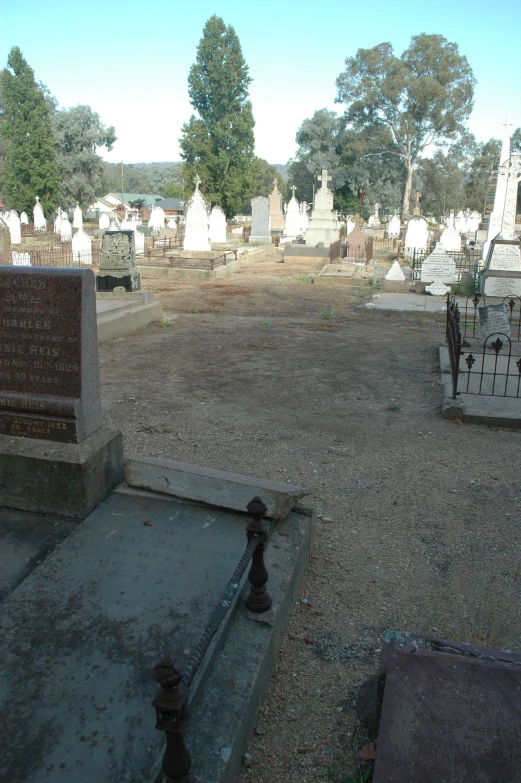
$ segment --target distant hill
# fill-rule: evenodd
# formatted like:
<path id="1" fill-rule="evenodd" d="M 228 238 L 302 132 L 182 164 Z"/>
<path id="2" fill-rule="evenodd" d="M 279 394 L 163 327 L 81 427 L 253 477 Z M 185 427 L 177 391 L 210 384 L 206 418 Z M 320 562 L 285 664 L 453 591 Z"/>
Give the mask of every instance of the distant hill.
<path id="1" fill-rule="evenodd" d="M 279 172 L 286 182 L 288 179 L 288 164 L 273 164 L 272 163 Z"/>

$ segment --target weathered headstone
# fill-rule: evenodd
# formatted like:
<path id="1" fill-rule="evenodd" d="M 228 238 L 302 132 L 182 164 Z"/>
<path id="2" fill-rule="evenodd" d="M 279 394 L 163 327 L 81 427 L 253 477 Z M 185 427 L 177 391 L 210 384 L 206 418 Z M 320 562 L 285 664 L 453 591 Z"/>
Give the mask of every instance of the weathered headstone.
<path id="1" fill-rule="evenodd" d="M 36 196 L 36 201 L 33 210 L 33 217 L 34 229 L 37 231 L 45 231 L 47 226 L 43 210 L 39 202 L 39 198 L 40 197 Z"/>
<path id="2" fill-rule="evenodd" d="M 302 232 L 302 218 L 299 203 L 295 196 L 296 187 L 292 185 L 292 196 L 286 207 L 286 211 L 282 241 L 285 240 L 289 242 L 295 240 Z"/>
<path id="3" fill-rule="evenodd" d="M 61 218 L 59 225 L 59 233 L 61 242 L 70 242 L 72 238 L 72 227 L 69 221 L 68 217 L 66 213 L 62 213 Z"/>
<path id="4" fill-rule="evenodd" d="M 227 223 L 225 214 L 221 207 L 215 204 L 210 213 L 210 243 L 226 243 L 226 233 Z"/>
<path id="5" fill-rule="evenodd" d="M 122 287 L 128 292 L 140 290 L 140 275 L 135 264 L 135 244 L 134 231 L 114 231 L 110 230 L 105 232 L 102 241 L 99 271 L 96 277 L 96 290 L 102 292 L 109 292 Z"/>
<path id="6" fill-rule="evenodd" d="M 73 265 L 77 264 L 88 265 L 92 265 L 92 239 L 81 226 L 72 238 L 72 251 Z"/>
<path id="7" fill-rule="evenodd" d="M 284 226 L 284 215 L 282 209 L 282 195 L 278 189 L 278 179 L 273 179 L 273 189 L 269 196 L 269 207 L 270 227 L 273 229 L 282 229 Z"/>
<path id="8" fill-rule="evenodd" d="M 455 282 L 456 274 L 456 264 L 453 258 L 445 251 L 439 241 L 432 252 L 423 261 L 421 269 L 421 282 L 433 282 L 437 281 L 451 284 Z"/>
<path id="9" fill-rule="evenodd" d="M 79 205 L 79 202 L 77 202 L 73 214 L 73 227 L 79 229 L 83 227 L 83 216 L 81 208 Z"/>
<path id="10" fill-rule="evenodd" d="M 400 265 L 396 259 L 385 276 L 385 280 L 390 281 L 400 282 L 404 282 L 406 278 L 404 273 Z"/>
<path id="11" fill-rule="evenodd" d="M 454 210 L 451 210 L 446 226 L 440 237 L 440 243 L 444 250 L 448 252 L 461 252 L 461 236 L 455 224 Z"/>
<path id="12" fill-rule="evenodd" d="M 511 326 L 508 319 L 508 308 L 506 303 L 502 303 L 477 307 L 479 319 L 478 339 L 484 341 L 491 337 L 493 341 L 497 336 L 504 340 L 504 336 L 511 337 Z"/>
<path id="13" fill-rule="evenodd" d="M 209 231 L 209 223 L 210 205 L 199 189 L 201 179 L 196 175 L 194 182 L 196 186 L 195 190 L 191 198 L 186 202 L 185 209 L 185 228 L 183 244 L 184 251 L 211 251 L 211 245 Z"/>
<path id="14" fill-rule="evenodd" d="M 11 210 L 7 216 L 7 224 L 10 232 L 11 238 L 11 244 L 16 245 L 21 244 L 21 226 L 20 219 L 17 214 L 15 210 Z"/>
<path id="15" fill-rule="evenodd" d="M 428 240 L 428 224 L 426 219 L 421 215 L 414 215 L 409 220 L 407 226 L 404 243 L 404 252 L 407 257 L 412 257 L 415 251 L 426 251 Z"/>
<path id="16" fill-rule="evenodd" d="M 398 238 L 400 235 L 400 229 L 401 227 L 400 218 L 395 211 L 392 217 L 390 217 L 388 224 L 387 230 L 387 234 L 389 238 Z"/>
<path id="17" fill-rule="evenodd" d="M 105 230 L 109 228 L 110 226 L 110 218 L 108 214 L 104 212 L 102 212 L 99 217 L 98 223 L 100 231 L 101 230 Z"/>
<path id="18" fill-rule="evenodd" d="M 3 266 L 0 272 L 0 505 L 82 519 L 121 481 L 123 459 L 121 435 L 103 426 L 101 409 L 94 276 L 91 270 L 42 268 Z"/>
<path id="19" fill-rule="evenodd" d="M 362 233 L 361 226 L 362 220 L 360 215 L 356 214 L 354 220 L 355 227 L 349 234 L 346 241 L 347 249 L 347 253 L 346 260 L 350 262 L 359 263 L 364 263 L 367 261 L 366 254 L 366 247 L 367 237 Z"/>
<path id="20" fill-rule="evenodd" d="M 252 224 L 251 233 L 249 239 L 249 243 L 262 244 L 271 244 L 270 228 L 269 205 L 269 199 L 265 197 L 259 196 L 251 200 L 252 216 Z"/>
<path id="21" fill-rule="evenodd" d="M 29 222 L 27 213 L 24 211 L 22 211 L 20 215 L 20 221 L 22 225 L 28 225 Z"/>
<path id="22" fill-rule="evenodd" d="M 165 215 L 164 210 L 160 207 L 155 204 L 152 208 L 148 224 L 151 229 L 160 230 L 164 228 L 165 220 Z"/>
<path id="23" fill-rule="evenodd" d="M 327 246 L 339 240 L 340 236 L 340 231 L 337 218 L 337 213 L 333 209 L 333 202 L 334 198 L 333 193 L 328 186 L 328 182 L 332 179 L 324 168 L 321 175 L 317 178 L 321 183 L 321 187 L 315 193 L 313 209 L 306 234 L 306 245 L 316 247 L 320 242 Z"/>
<path id="24" fill-rule="evenodd" d="M 8 265 L 12 263 L 11 246 L 11 237 L 9 229 L 4 220 L 0 217 L 0 265 Z"/>
<path id="25" fill-rule="evenodd" d="M 307 211 L 307 203 L 303 200 L 300 204 L 300 234 L 305 235 L 307 231 L 309 224 L 309 217 Z"/>
<path id="26" fill-rule="evenodd" d="M 144 232 L 140 230 L 136 225 L 134 230 L 135 250 L 136 257 L 144 254 L 145 246 L 145 236 Z"/>
<path id="27" fill-rule="evenodd" d="M 381 222 L 379 216 L 379 210 L 381 205 L 379 203 L 375 203 L 374 208 L 374 213 L 369 217 L 368 224 L 369 228 L 373 228 L 378 229 L 381 227 Z"/>

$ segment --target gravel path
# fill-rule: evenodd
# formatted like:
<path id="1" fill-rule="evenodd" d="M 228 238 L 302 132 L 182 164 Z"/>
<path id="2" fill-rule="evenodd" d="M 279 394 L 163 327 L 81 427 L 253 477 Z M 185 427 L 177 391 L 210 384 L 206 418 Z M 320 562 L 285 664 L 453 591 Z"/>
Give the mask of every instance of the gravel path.
<path id="1" fill-rule="evenodd" d="M 437 372 L 437 347 L 443 339 L 443 316 L 362 310 L 353 289 L 310 285 L 308 270 L 287 270 L 268 254 L 219 284 L 162 284 L 161 296 L 169 323 L 151 325 L 125 339 L 101 345 L 102 392 L 106 422 L 123 430 L 127 455 L 163 457 L 303 485 L 320 514 L 315 551 L 261 707 L 239 783 L 311 783 L 359 779 L 357 755 L 364 739 L 356 727 L 352 691 L 376 668 L 385 630 L 400 629 L 521 649 L 521 622 L 518 596 L 521 577 L 519 432 L 447 422 L 440 418 L 442 392 Z"/>

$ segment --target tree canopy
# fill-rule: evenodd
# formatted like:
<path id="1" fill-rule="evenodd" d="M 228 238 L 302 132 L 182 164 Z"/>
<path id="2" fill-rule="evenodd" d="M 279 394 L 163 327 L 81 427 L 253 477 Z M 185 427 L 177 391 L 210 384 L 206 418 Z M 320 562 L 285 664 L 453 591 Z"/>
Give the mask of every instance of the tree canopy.
<path id="1" fill-rule="evenodd" d="M 2 140 L 3 163 L 2 170 L 2 192 L 7 205 L 19 211 L 31 212 L 37 194 L 45 213 L 49 214 L 58 204 L 60 188 L 60 173 L 55 154 L 49 107 L 43 91 L 36 83 L 33 70 L 28 64 L 18 47 L 13 47 L 9 54 L 6 67 L 0 74 L 0 136 Z"/>
<path id="2" fill-rule="evenodd" d="M 226 26 L 221 18 L 214 15 L 206 23 L 197 50 L 196 61 L 191 67 L 188 80 L 190 101 L 198 116 L 193 115 L 183 127 L 180 143 L 185 164 L 183 173 L 187 191 L 193 192 L 193 179 L 196 173 L 201 177 L 206 198 L 222 207 L 228 219 L 238 212 L 244 202 L 253 195 L 255 179 L 254 138 L 253 130 L 254 124 L 251 103 L 248 98 L 248 88 L 251 80 L 238 38 L 232 26 Z"/>
<path id="3" fill-rule="evenodd" d="M 56 154 L 61 173 L 61 194 L 64 205 L 69 206 L 78 201 L 83 208 L 92 203 L 102 190 L 104 171 L 103 161 L 97 153 L 97 148 L 104 147 L 110 152 L 116 139 L 114 127 L 106 128 L 101 122 L 99 116 L 89 106 L 79 105 L 72 108 L 58 111 L 54 114 L 52 122 Z"/>
<path id="4" fill-rule="evenodd" d="M 346 58 L 346 69 L 337 79 L 337 101 L 346 105 L 344 118 L 348 126 L 363 135 L 368 147 L 367 155 L 399 157 L 404 163 L 406 176 L 403 194 L 402 216 L 407 217 L 409 213 L 414 166 L 420 155 L 431 145 L 440 145 L 457 138 L 464 129 L 464 124 L 472 110 L 475 79 L 465 56 L 460 55 L 457 44 L 449 42 L 441 35 L 420 34 L 412 37 L 410 46 L 399 58 L 395 56 L 390 43 L 382 43 L 370 49 L 359 49 L 355 57 Z"/>

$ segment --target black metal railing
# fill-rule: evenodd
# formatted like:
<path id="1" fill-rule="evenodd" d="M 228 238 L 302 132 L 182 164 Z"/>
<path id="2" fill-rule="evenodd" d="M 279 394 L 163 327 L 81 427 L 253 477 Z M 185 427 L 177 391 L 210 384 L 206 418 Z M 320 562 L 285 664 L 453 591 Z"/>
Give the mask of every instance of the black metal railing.
<path id="1" fill-rule="evenodd" d="M 71 267 L 98 266 L 101 258 L 101 251 L 99 243 L 93 243 L 91 252 L 73 252 L 71 242 L 56 246 L 38 247 L 26 246 L 12 251 L 12 261 L 13 265 L 22 266 L 45 267 Z"/>
<path id="2" fill-rule="evenodd" d="M 451 252 L 447 254 L 455 261 L 456 267 L 456 283 L 461 283 L 461 277 L 464 273 L 468 273 L 472 275 L 472 283 L 475 291 L 479 269 L 479 263 L 481 259 L 481 252 L 473 249 L 463 252 Z M 430 254 L 433 248 L 424 251 L 414 249 L 412 256 L 412 276 L 414 281 L 420 281 L 423 262 Z"/>
<path id="3" fill-rule="evenodd" d="M 268 611 L 271 607 L 272 601 L 266 590 L 268 575 L 264 562 L 264 551 L 268 536 L 268 527 L 263 517 L 268 509 L 260 497 L 255 496 L 246 507 L 252 518 L 246 530 L 247 538 L 247 546 L 235 570 L 214 610 L 195 650 L 182 673 L 177 669 L 173 660 L 169 659 L 162 660 L 154 669 L 154 677 L 161 687 L 152 704 L 156 709 L 156 727 L 166 733 L 166 747 L 162 763 L 162 767 L 167 783 L 186 781 L 190 772 L 192 761 L 183 739 L 183 724 L 188 715 L 188 706 L 190 686 L 215 634 L 228 611 L 249 562 L 252 561 L 248 577 L 250 584 L 250 592 L 246 601 L 247 608 L 252 612 L 261 613 Z"/>
<path id="4" fill-rule="evenodd" d="M 474 395 L 519 398 L 521 387 L 521 365 L 520 334 L 521 326 L 519 314 L 521 303 L 520 297 L 505 297 L 510 333 L 495 331 L 488 334 L 481 345 L 481 340 L 474 346 L 464 340 L 463 337 L 474 338 L 479 324 L 477 309 L 481 303 L 486 304 L 486 296 L 476 295 L 465 300 L 465 316 L 462 322 L 459 306 L 454 295 L 447 295 L 446 337 L 451 375 L 453 400 L 461 393 Z M 469 316 L 469 301 L 473 305 Z M 469 347 L 469 351 L 463 351 L 462 346 Z M 516 342 L 517 350 L 512 346 Z"/>

